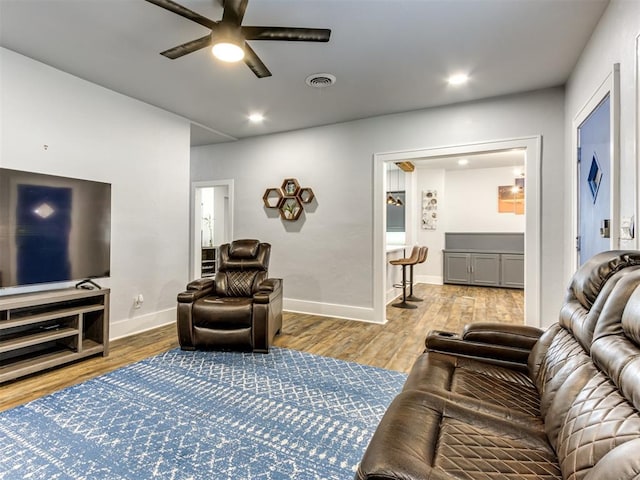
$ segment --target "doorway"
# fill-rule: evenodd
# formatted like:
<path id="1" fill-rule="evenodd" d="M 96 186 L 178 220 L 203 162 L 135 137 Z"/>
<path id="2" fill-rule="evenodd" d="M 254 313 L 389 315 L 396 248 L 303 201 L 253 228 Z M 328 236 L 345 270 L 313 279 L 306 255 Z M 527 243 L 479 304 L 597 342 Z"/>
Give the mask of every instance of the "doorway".
<path id="1" fill-rule="evenodd" d="M 574 118 L 573 123 L 573 155 L 575 169 L 572 181 L 573 187 L 573 227 L 575 242 L 575 250 L 570 267 L 571 273 L 596 253 L 619 248 L 619 183 L 619 65 L 615 64 L 612 71 Z"/>
<path id="2" fill-rule="evenodd" d="M 233 236 L 233 180 L 218 180 L 220 181 L 197 182 L 193 183 L 192 197 L 191 242 L 191 265 L 190 274 L 192 280 L 206 276 L 214 275 L 217 267 L 217 247 L 232 240 Z"/>
<path id="3" fill-rule="evenodd" d="M 386 277 L 385 227 L 386 223 L 386 163 L 452 156 L 458 156 L 515 149 L 523 150 L 525 155 L 526 196 L 528 200 L 525 204 L 526 237 L 525 242 L 525 324 L 539 326 L 540 320 L 540 200 L 541 136 L 533 136 L 507 140 L 493 141 L 462 145 L 383 153 L 374 154 L 374 240 L 373 244 L 374 260 L 373 290 L 374 296 L 374 322 L 379 323 L 386 323 Z M 413 242 L 414 238 L 407 237 L 407 243 Z"/>

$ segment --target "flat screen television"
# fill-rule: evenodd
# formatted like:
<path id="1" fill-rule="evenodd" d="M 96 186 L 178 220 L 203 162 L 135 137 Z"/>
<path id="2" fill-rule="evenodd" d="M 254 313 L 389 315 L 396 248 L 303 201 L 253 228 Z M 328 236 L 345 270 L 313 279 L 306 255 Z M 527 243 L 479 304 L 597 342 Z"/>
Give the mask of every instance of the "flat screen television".
<path id="1" fill-rule="evenodd" d="M 57 282 L 76 281 L 93 278 L 108 277 L 110 272 L 111 185 L 106 183 L 0 168 L 0 288 L 29 286 Z"/>

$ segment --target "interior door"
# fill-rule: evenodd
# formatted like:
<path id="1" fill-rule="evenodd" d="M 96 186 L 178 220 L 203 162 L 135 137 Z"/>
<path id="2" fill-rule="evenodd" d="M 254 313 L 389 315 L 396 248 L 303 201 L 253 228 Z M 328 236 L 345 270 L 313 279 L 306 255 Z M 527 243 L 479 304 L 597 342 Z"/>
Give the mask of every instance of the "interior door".
<path id="1" fill-rule="evenodd" d="M 610 95 L 607 95 L 581 124 L 578 128 L 578 169 L 578 234 L 577 245 L 579 266 L 591 257 L 597 253 L 611 249 L 609 225 L 611 218 L 611 156 Z"/>

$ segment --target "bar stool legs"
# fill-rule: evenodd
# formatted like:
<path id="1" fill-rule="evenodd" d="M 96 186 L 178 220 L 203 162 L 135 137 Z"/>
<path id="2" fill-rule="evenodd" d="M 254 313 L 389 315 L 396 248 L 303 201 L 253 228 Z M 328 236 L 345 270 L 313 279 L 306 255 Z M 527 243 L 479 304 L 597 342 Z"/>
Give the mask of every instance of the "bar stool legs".
<path id="1" fill-rule="evenodd" d="M 406 297 L 406 301 L 416 302 L 420 302 L 424 300 L 423 299 L 415 296 L 413 293 L 413 269 L 414 265 L 410 265 L 409 268 L 410 268 L 410 272 L 409 287 L 410 287 L 409 296 Z"/>
<path id="2" fill-rule="evenodd" d="M 408 297 L 406 297 L 406 301 L 416 302 L 420 302 L 424 300 L 415 296 L 413 293 L 413 270 L 415 263 L 410 265 L 410 277 L 409 281 L 410 289 L 410 293 Z M 426 261 L 428 251 L 428 247 L 420 247 L 419 253 L 419 257 L 417 262 L 418 264 L 423 263 Z"/>
<path id="3" fill-rule="evenodd" d="M 403 294 L 402 301 L 398 302 L 392 304 L 393 307 L 408 309 L 416 309 L 418 306 L 408 303 L 407 302 L 408 298 L 406 294 L 407 283 L 406 278 L 406 269 L 407 265 L 403 263 L 402 268 L 402 283 L 393 286 L 396 287 L 401 286 Z M 411 287 L 412 289 L 412 284 Z"/>

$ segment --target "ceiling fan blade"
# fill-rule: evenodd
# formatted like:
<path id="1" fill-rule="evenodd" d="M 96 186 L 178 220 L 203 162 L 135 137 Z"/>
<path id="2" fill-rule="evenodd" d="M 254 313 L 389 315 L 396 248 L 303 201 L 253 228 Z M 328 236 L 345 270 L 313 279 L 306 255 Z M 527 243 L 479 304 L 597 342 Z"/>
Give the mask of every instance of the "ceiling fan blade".
<path id="1" fill-rule="evenodd" d="M 224 5 L 224 9 L 223 13 L 222 22 L 228 22 L 233 24 L 237 26 L 241 25 L 247 6 L 248 0 L 225 0 Z"/>
<path id="2" fill-rule="evenodd" d="M 246 40 L 269 40 L 292 41 L 327 42 L 330 40 L 331 29 L 305 28 L 273 27 L 261 26 L 241 26 L 242 33 Z"/>
<path id="3" fill-rule="evenodd" d="M 160 54 L 171 59 L 176 59 L 183 56 L 209 46 L 211 43 L 211 35 L 207 35 L 200 38 L 180 45 L 164 51 Z"/>
<path id="4" fill-rule="evenodd" d="M 246 64 L 253 72 L 258 78 L 263 78 L 267 77 L 272 76 L 271 72 L 268 69 L 257 55 L 253 49 L 245 42 L 244 47 L 245 52 L 244 61 Z"/>
<path id="5" fill-rule="evenodd" d="M 192 21 L 208 28 L 215 29 L 219 22 L 213 21 L 189 9 L 170 0 L 145 0 L 148 2 L 156 5 Z"/>

